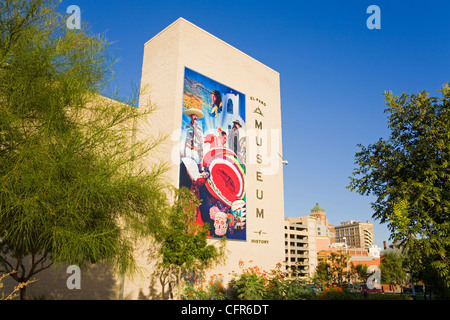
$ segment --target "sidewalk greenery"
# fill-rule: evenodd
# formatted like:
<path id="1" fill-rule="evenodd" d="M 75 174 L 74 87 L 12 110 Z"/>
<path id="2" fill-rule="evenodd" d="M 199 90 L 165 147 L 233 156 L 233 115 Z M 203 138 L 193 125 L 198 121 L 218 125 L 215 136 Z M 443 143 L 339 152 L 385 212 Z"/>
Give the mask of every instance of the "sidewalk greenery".
<path id="1" fill-rule="evenodd" d="M 372 293 L 364 294 L 358 291 L 351 291 L 342 286 L 325 282 L 319 283 L 313 283 L 305 279 L 301 280 L 296 277 L 292 277 L 289 273 L 281 271 L 281 264 L 274 269 L 269 271 L 264 271 L 256 266 L 242 267 L 241 273 L 235 273 L 231 274 L 231 280 L 224 284 L 222 274 L 213 275 L 208 279 L 197 278 L 186 281 L 183 285 L 183 294 L 182 298 L 188 300 L 412 300 L 411 296 L 407 295 L 379 293 Z"/>
<path id="2" fill-rule="evenodd" d="M 314 297 L 314 293 L 313 288 L 304 282 L 288 276 L 287 273 L 281 271 L 281 264 L 277 265 L 275 269 L 268 271 L 263 271 L 259 267 L 255 266 L 244 267 L 241 260 L 241 272 L 233 274 L 231 280 L 226 284 L 223 283 L 223 274 L 212 275 L 209 280 L 203 279 L 195 279 L 184 284 L 184 298 L 190 300 L 307 300 Z"/>

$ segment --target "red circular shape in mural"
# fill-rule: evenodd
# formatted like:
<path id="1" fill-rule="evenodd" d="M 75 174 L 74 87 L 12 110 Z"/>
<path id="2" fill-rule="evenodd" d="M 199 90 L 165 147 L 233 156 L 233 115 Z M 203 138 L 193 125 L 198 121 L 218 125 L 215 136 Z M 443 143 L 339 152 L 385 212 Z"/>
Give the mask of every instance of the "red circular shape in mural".
<path id="1" fill-rule="evenodd" d="M 209 192 L 217 199 L 222 201 L 226 205 L 230 207 L 235 200 L 242 199 L 245 194 L 245 172 L 242 165 L 236 155 L 230 150 L 228 153 L 226 148 L 215 148 L 206 154 L 204 158 L 204 162 L 208 167 L 210 175 L 207 180 L 206 186 Z"/>

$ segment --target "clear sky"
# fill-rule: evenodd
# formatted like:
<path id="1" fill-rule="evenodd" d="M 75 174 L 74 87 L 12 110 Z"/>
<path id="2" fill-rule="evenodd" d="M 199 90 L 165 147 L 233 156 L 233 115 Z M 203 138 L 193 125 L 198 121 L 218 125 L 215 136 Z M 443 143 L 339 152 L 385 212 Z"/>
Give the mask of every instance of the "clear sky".
<path id="1" fill-rule="evenodd" d="M 283 134 L 283 155 L 290 163 L 284 167 L 285 216 L 307 216 L 317 202 L 324 208 L 330 223 L 337 225 L 342 221 L 353 220 L 373 222 L 376 244 L 381 247 L 384 240 L 388 242 L 389 235 L 386 226 L 373 219 L 370 203 L 374 198 L 359 195 L 346 189 L 354 164 L 354 157 L 358 143 L 366 145 L 388 136 L 383 92 L 389 90 L 396 94 L 415 93 L 423 89 L 434 95 L 440 95 L 437 91 L 445 81 L 450 81 L 450 1 L 379 0 L 319 1 L 224 1 L 161 1 L 141 0 L 119 1 L 63 0 L 59 9 L 64 10 L 70 5 L 79 5 L 82 21 L 90 23 L 92 33 L 102 33 L 112 43 L 111 51 L 119 60 L 115 68 L 117 74 L 112 84 L 122 89 L 125 95 L 140 83 L 144 43 L 180 17 L 189 21 L 279 72 L 281 80 L 281 99 Z M 370 5 L 377 5 L 381 11 L 381 29 L 367 29 L 366 22 L 371 15 L 365 12 Z"/>

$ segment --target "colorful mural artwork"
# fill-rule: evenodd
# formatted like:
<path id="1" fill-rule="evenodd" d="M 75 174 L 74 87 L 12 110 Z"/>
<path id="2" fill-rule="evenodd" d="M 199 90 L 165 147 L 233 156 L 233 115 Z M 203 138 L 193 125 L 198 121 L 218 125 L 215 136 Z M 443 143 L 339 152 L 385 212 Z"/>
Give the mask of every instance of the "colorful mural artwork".
<path id="1" fill-rule="evenodd" d="M 213 238 L 225 237 L 231 240 L 239 240 L 246 241 L 246 134 L 245 107 L 245 95 L 188 68 L 185 69 L 183 100 L 182 130 L 180 144 L 180 187 L 186 187 L 193 191 L 201 201 L 197 211 L 197 224 L 209 224 L 209 236 Z"/>

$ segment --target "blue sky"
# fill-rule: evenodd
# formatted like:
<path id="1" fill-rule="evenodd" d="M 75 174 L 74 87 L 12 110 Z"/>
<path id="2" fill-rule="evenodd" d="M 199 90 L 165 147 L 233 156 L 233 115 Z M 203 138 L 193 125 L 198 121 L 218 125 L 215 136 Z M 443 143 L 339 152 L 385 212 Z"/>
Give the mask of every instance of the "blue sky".
<path id="1" fill-rule="evenodd" d="M 140 82 L 144 43 L 177 19 L 182 17 L 265 64 L 280 73 L 284 156 L 290 163 L 284 167 L 285 199 L 285 216 L 306 216 L 317 202 L 325 209 L 329 222 L 338 225 L 341 221 L 354 220 L 374 222 L 375 241 L 380 247 L 389 236 L 386 226 L 373 219 L 370 203 L 374 198 L 361 196 L 346 189 L 354 164 L 354 157 L 358 143 L 366 145 L 388 136 L 383 92 L 389 90 L 397 94 L 426 90 L 435 95 L 445 81 L 450 81 L 450 0 L 404 1 L 359 0 L 345 1 L 148 1 L 141 0 L 123 1 L 91 1 L 63 0 L 60 6 L 62 11 L 70 5 L 78 5 L 81 10 L 81 19 L 89 24 L 93 33 L 102 33 L 112 42 L 111 53 L 120 59 L 115 68 L 117 74 L 112 84 L 122 89 L 125 95 Z M 381 29 L 369 30 L 365 24 L 370 15 L 366 11 L 370 5 L 377 5 L 381 10 Z"/>

